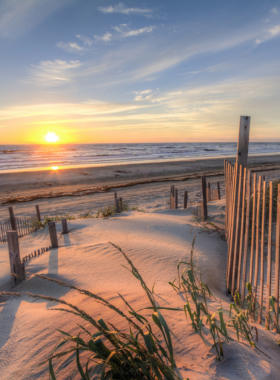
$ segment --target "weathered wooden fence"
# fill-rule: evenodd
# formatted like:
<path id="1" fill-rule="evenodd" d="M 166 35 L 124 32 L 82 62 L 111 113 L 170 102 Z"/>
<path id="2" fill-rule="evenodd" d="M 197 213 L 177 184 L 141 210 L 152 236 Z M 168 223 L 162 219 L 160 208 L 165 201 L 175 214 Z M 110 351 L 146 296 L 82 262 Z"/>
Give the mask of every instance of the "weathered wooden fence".
<path id="1" fill-rule="evenodd" d="M 15 217 L 16 225 L 19 237 L 23 236 L 35 230 L 35 226 L 34 222 L 36 219 L 36 217 L 20 217 L 22 218 Z M 6 243 L 7 241 L 7 231 L 12 230 L 13 230 L 12 226 L 11 225 L 11 219 L 7 219 L 2 222 L 0 222 L 0 244 L 2 243 Z"/>
<path id="2" fill-rule="evenodd" d="M 253 300 L 257 313 L 258 323 L 265 321 L 267 328 L 274 327 L 279 331 L 279 279 L 280 213 L 280 183 L 263 181 L 263 177 L 253 174 L 241 165 L 233 165 L 225 160 L 225 182 L 226 204 L 225 223 L 228 246 L 228 256 L 226 280 L 228 289 L 233 293 L 237 290 L 240 295 L 242 305 L 248 292 L 246 284 L 251 283 Z"/>

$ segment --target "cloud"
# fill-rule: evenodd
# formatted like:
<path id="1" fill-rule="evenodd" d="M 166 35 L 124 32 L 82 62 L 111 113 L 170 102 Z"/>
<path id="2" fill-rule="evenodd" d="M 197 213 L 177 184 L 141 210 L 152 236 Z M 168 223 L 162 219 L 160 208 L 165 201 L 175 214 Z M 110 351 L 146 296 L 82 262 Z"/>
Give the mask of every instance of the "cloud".
<path id="1" fill-rule="evenodd" d="M 56 44 L 56 46 L 64 50 L 69 52 L 80 53 L 84 52 L 86 49 L 83 47 L 78 45 L 77 43 L 73 42 L 66 43 L 62 42 L 60 42 Z"/>
<path id="2" fill-rule="evenodd" d="M 146 89 L 148 90 L 139 91 L 135 91 L 132 93 L 136 94 L 135 100 L 137 101 L 141 101 L 150 99 L 153 96 L 150 93 L 153 91 L 150 89 Z M 151 95 L 146 95 L 149 94 Z M 142 96 L 145 95 L 147 96 Z"/>
<path id="3" fill-rule="evenodd" d="M 275 7 L 271 9 L 270 12 L 276 15 L 277 14 L 279 14 L 279 10 Z"/>
<path id="4" fill-rule="evenodd" d="M 113 36 L 110 32 L 106 32 L 103 36 L 94 35 L 95 41 L 99 41 L 108 42 L 112 40 Z"/>
<path id="5" fill-rule="evenodd" d="M 77 35 L 75 36 L 84 42 L 84 45 L 86 45 L 90 47 L 93 43 L 94 41 L 91 39 L 85 36 Z"/>
<path id="6" fill-rule="evenodd" d="M 141 29 L 131 30 L 128 25 L 129 24 L 121 24 L 118 26 L 113 27 L 113 29 L 116 33 L 113 34 L 109 32 L 106 32 L 103 36 L 95 35 L 94 34 L 95 41 L 99 42 L 100 41 L 105 42 L 109 42 L 112 40 L 120 40 L 124 39 L 128 37 L 133 37 L 144 34 L 151 33 L 155 28 L 155 26 L 151 26 L 140 28 Z"/>
<path id="7" fill-rule="evenodd" d="M 35 104 L 21 106 L 3 107 L 0 111 L 0 121 L 26 118 L 27 119 L 47 116 L 51 116 L 51 118 L 72 117 L 75 122 L 80 118 L 95 116 L 100 115 L 100 120 L 107 115 L 117 114 L 129 112 L 149 107 L 150 106 L 142 106 L 133 104 L 119 103 L 101 101 L 93 99 L 92 99 L 79 103 L 59 103 Z M 116 116 L 112 116 L 113 119 Z"/>
<path id="8" fill-rule="evenodd" d="M 43 61 L 38 65 L 32 65 L 31 72 L 29 78 L 25 79 L 24 83 L 28 84 L 32 84 L 37 86 L 52 87 L 59 86 L 71 81 L 73 77 L 73 71 L 81 67 L 82 63 L 78 60 L 74 61 L 73 60 L 69 61 L 56 60 L 52 61 Z"/>
<path id="9" fill-rule="evenodd" d="M 149 16 L 152 14 L 153 10 L 148 8 L 130 8 L 126 7 L 123 3 L 120 2 L 120 3 L 114 6 L 101 7 L 97 8 L 100 9 L 98 10 L 106 14 L 115 13 L 121 13 L 127 15 L 133 14 L 137 14 L 145 16 Z"/>
<path id="10" fill-rule="evenodd" d="M 257 45 L 261 43 L 265 42 L 271 39 L 280 35 L 280 25 L 276 25 L 272 27 L 264 32 L 261 37 L 256 39 L 256 43 Z"/>
<path id="11" fill-rule="evenodd" d="M 114 29 L 115 30 L 119 33 L 119 37 L 124 38 L 133 36 L 137 36 L 141 34 L 151 33 L 155 28 L 155 26 L 151 26 L 142 28 L 135 30 L 129 30 L 127 24 L 122 24 L 119 26 L 115 26 Z"/>
<path id="12" fill-rule="evenodd" d="M 19 36 L 26 32 L 29 29 L 40 23 L 43 19 L 47 17 L 52 13 L 65 5 L 69 4 L 68 0 L 63 0 L 59 1 L 55 0 L 39 0 L 41 1 L 33 0 L 0 0 L 0 37 L 4 37 L 6 38 Z"/>

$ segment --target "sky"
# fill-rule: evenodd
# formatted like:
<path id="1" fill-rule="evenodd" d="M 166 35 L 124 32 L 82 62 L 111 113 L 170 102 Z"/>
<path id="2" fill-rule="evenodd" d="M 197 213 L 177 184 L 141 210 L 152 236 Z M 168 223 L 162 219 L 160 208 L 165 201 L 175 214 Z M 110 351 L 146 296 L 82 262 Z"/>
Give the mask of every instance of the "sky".
<path id="1" fill-rule="evenodd" d="M 15 144 L 44 143 L 46 133 L 56 133 L 60 143 L 109 143 L 237 141 L 240 114 L 251 116 L 250 141 L 280 141 L 280 1 L 162 0 L 138 1 L 76 0 L 0 0 L 0 144 Z"/>

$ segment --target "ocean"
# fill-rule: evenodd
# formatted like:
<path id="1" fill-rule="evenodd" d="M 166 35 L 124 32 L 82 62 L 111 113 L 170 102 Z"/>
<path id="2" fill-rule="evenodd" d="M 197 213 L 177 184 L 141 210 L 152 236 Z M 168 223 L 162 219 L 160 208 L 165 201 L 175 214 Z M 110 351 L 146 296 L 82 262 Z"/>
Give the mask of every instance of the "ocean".
<path id="1" fill-rule="evenodd" d="M 116 165 L 128 163 L 140 163 L 183 160 L 235 156 L 237 149 L 237 143 L 142 143 L 138 144 L 77 144 L 65 145 L 61 144 L 47 145 L 0 145 L 0 172 L 9 172 L 39 170 L 49 169 L 53 167 L 63 168 L 72 167 L 102 166 L 115 164 Z M 280 154 L 280 143 L 250 143 L 249 150 L 249 155 L 255 155 Z"/>

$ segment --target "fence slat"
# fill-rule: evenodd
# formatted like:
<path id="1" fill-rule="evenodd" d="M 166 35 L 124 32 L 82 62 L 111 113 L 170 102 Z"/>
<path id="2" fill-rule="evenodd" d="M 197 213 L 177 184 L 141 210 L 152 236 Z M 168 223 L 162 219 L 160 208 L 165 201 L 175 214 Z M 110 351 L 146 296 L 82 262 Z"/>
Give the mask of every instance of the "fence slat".
<path id="1" fill-rule="evenodd" d="M 230 216 L 229 225 L 229 248 L 228 252 L 227 279 L 227 289 L 229 289 L 231 282 L 232 277 L 233 249 L 234 243 L 233 245 L 234 237 L 233 239 L 234 233 L 235 220 L 236 210 L 235 204 L 236 194 L 236 188 L 237 170 L 237 166 L 235 163 L 235 165 L 232 177 L 231 196 Z"/>
<path id="2" fill-rule="evenodd" d="M 262 218 L 261 239 L 261 259 L 260 266 L 261 264 L 260 277 L 260 309 L 258 317 L 258 323 L 261 323 L 262 319 L 262 315 L 263 297 L 264 277 L 264 245 L 265 231 L 266 201 L 266 183 L 264 180 L 263 184 L 262 197 Z"/>
<path id="3" fill-rule="evenodd" d="M 271 276 L 272 254 L 272 218 L 273 196 L 273 183 L 274 182 L 270 181 L 269 186 L 269 212 L 268 233 L 268 244 L 267 265 L 267 273 L 266 294 L 266 324 L 267 330 L 269 327 L 269 311 L 270 309 L 269 298 L 271 294 Z"/>
<path id="4" fill-rule="evenodd" d="M 241 302 L 243 306 L 245 299 L 245 290 L 247 274 L 247 266 L 248 246 L 249 229 L 250 225 L 250 216 L 251 196 L 251 173 L 252 172 L 248 171 L 247 178 L 247 188 L 246 190 L 247 194 L 246 201 L 247 199 L 246 206 L 246 217 L 245 228 L 244 249 L 243 266 L 242 277 L 241 298 Z"/>
<path id="5" fill-rule="evenodd" d="M 242 176 L 240 179 L 242 183 L 242 207 L 241 214 L 242 212 L 241 219 L 240 233 L 239 252 L 238 264 L 237 279 L 237 289 L 240 294 L 240 285 L 241 269 L 242 257 L 243 247 L 244 229 L 245 209 L 245 205 L 246 185 L 246 176 L 247 170 L 245 167 L 243 171 L 243 182 L 242 180 Z"/>
<path id="6" fill-rule="evenodd" d="M 256 219 L 256 240 L 255 259 L 255 264 L 254 283 L 254 291 L 255 297 L 256 299 L 257 291 L 258 280 L 259 270 L 259 254 L 260 226 L 260 215 L 261 197 L 262 178 L 260 177 L 259 177 L 258 186 L 257 208 Z"/>
<path id="7" fill-rule="evenodd" d="M 275 259 L 275 287 L 274 291 L 275 303 L 275 310 L 274 322 L 276 330 L 279 332 L 279 326 L 278 322 L 279 312 L 279 262 L 280 256 L 279 251 L 280 247 L 280 184 L 278 184 L 277 206 L 277 219 L 276 238 Z"/>
<path id="8" fill-rule="evenodd" d="M 254 173 L 253 192 L 253 196 L 252 215 L 252 226 L 251 245 L 251 251 L 250 264 L 249 281 L 251 284 L 252 286 L 253 276 L 253 269 L 254 259 L 253 261 L 254 256 L 254 252 L 255 234 L 255 228 L 256 208 L 256 196 L 257 188 L 256 177 L 256 173 Z"/>
<path id="9" fill-rule="evenodd" d="M 240 164 L 239 169 L 239 176 L 237 176 L 238 187 L 237 198 L 236 220 L 235 236 L 234 249 L 233 263 L 232 278 L 232 282 L 231 286 L 232 292 L 233 294 L 235 290 L 235 284 L 237 271 L 237 267 L 238 263 L 237 264 L 238 256 L 238 245 L 240 238 L 240 215 L 241 195 L 242 175 L 242 167 Z"/>

